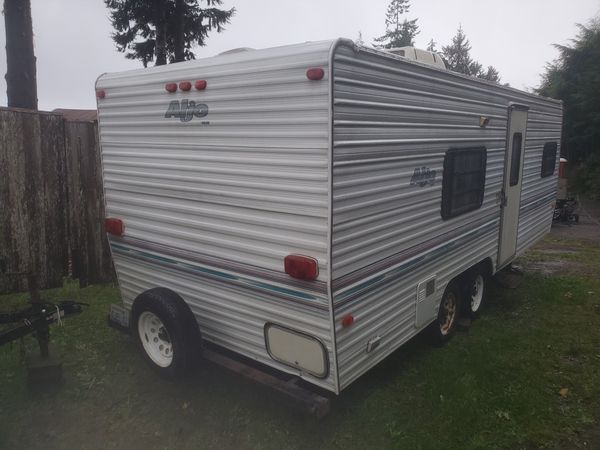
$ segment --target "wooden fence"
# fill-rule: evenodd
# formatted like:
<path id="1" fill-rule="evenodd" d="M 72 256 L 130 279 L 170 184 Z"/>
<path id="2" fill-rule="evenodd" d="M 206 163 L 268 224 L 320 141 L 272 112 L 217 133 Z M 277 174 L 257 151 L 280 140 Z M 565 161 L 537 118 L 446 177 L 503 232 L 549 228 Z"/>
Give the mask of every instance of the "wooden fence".
<path id="1" fill-rule="evenodd" d="M 25 277 L 17 275 L 36 272 L 40 289 L 61 286 L 71 267 L 73 277 L 78 278 L 82 286 L 113 279 L 114 275 L 107 242 L 103 229 L 104 208 L 97 126 L 95 122 L 67 122 L 59 114 L 0 108 L 0 294 L 26 289 Z"/>

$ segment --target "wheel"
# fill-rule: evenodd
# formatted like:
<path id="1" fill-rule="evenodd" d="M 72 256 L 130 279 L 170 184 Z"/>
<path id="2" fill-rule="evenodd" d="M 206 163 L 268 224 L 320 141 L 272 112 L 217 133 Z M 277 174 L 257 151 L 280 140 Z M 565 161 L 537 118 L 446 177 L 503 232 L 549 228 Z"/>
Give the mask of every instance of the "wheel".
<path id="1" fill-rule="evenodd" d="M 459 315 L 461 301 L 460 290 L 455 282 L 451 282 L 447 287 L 440 302 L 437 318 L 431 326 L 431 336 L 433 339 L 434 344 L 443 344 L 450 339 L 454 332 Z"/>
<path id="2" fill-rule="evenodd" d="M 474 271 L 469 274 L 466 280 L 466 289 L 465 296 L 466 300 L 465 305 L 465 312 L 469 314 L 473 319 L 477 316 L 481 308 L 486 291 L 486 275 L 480 270 L 475 269 Z"/>
<path id="3" fill-rule="evenodd" d="M 197 359 L 200 340 L 200 334 L 195 320 L 192 313 L 180 297 L 166 289 L 157 288 L 144 292 L 134 303 L 132 310 L 132 320 L 131 324 L 132 332 L 144 358 L 156 372 L 166 378 L 176 378 L 188 372 L 193 366 Z"/>

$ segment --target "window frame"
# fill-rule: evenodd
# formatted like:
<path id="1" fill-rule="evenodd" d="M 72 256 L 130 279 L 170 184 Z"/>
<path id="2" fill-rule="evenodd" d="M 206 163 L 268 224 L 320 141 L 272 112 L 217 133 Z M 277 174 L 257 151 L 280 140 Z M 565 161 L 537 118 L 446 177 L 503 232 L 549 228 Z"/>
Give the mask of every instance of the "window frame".
<path id="1" fill-rule="evenodd" d="M 541 168 L 541 173 L 540 171 L 541 178 L 545 178 L 553 176 L 556 170 L 556 159 L 558 151 L 558 143 L 555 141 L 549 141 L 544 144 L 542 155 Z M 549 167 L 545 167 L 545 163 L 551 159 L 546 154 L 550 151 L 553 153 L 551 171 Z"/>
<path id="2" fill-rule="evenodd" d="M 444 159 L 444 164 L 442 186 L 442 191 L 441 214 L 443 220 L 447 220 L 481 208 L 485 193 L 485 186 L 487 167 L 487 149 L 484 145 L 483 146 L 469 147 L 451 148 L 447 150 Z M 478 198 L 477 202 L 472 204 L 453 209 L 452 200 L 456 194 L 455 189 L 455 181 L 457 174 L 455 170 L 455 163 L 457 156 L 475 152 L 479 153 L 481 158 L 481 166 L 477 171 L 473 170 L 462 173 L 458 173 L 458 175 L 471 175 L 474 173 L 479 173 L 477 188 L 470 188 L 460 194 L 472 191 L 478 192 Z"/>
<path id="3" fill-rule="evenodd" d="M 521 169 L 521 165 L 523 149 L 523 133 L 519 132 L 515 132 L 512 137 L 511 150 L 510 166 L 509 181 L 509 186 L 512 187 L 518 185 L 520 180 Z M 516 144 L 518 141 L 518 152 L 516 152 Z M 514 156 L 517 155 L 517 158 Z"/>

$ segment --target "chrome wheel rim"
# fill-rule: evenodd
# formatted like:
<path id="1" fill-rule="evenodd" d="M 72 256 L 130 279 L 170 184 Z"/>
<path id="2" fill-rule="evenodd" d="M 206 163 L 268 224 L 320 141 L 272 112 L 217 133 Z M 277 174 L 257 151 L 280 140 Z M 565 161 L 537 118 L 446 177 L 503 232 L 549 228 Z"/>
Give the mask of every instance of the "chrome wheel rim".
<path id="1" fill-rule="evenodd" d="M 163 323 L 158 316 L 153 313 L 145 310 L 139 317 L 138 322 L 138 331 L 140 340 L 146 353 L 155 364 L 163 368 L 170 366 L 173 359 L 173 352 L 171 340 L 167 330 Z"/>
<path id="2" fill-rule="evenodd" d="M 477 312 L 480 308 L 483 297 L 484 289 L 484 280 L 482 275 L 478 274 L 473 282 L 471 290 L 471 295 L 470 299 L 471 309 L 472 312 Z"/>
<path id="3" fill-rule="evenodd" d="M 451 330 L 456 317 L 457 309 L 457 300 L 456 295 L 452 292 L 448 292 L 444 297 L 440 306 L 441 310 L 440 315 L 440 331 L 443 336 L 448 335 Z"/>

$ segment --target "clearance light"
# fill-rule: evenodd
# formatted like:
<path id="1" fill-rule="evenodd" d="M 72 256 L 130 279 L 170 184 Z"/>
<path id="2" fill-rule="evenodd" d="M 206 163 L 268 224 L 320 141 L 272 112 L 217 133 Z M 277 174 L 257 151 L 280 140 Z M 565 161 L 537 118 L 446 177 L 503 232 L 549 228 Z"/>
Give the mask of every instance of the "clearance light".
<path id="1" fill-rule="evenodd" d="M 96 93 L 96 97 L 99 99 L 104 99 L 106 96 L 106 94 L 104 90 L 97 90 Z"/>
<path id="2" fill-rule="evenodd" d="M 179 83 L 179 89 L 183 91 L 189 91 L 191 88 L 192 87 L 191 82 L 187 81 L 183 81 Z"/>
<path id="3" fill-rule="evenodd" d="M 354 322 L 354 317 L 350 314 L 349 314 L 342 317 L 341 322 L 342 327 L 347 327 L 351 326 Z"/>
<path id="4" fill-rule="evenodd" d="M 124 232 L 124 224 L 122 220 L 115 218 L 105 218 L 105 229 L 107 233 L 117 236 L 123 236 Z"/>
<path id="5" fill-rule="evenodd" d="M 173 93 L 177 91 L 177 84 L 175 83 L 167 83 L 165 86 L 165 88 L 168 92 Z"/>
<path id="6" fill-rule="evenodd" d="M 321 68 L 309 68 L 306 73 L 307 78 L 310 80 L 316 81 L 317 80 L 321 80 L 324 76 L 324 70 Z"/>
<path id="7" fill-rule="evenodd" d="M 199 80 L 195 81 L 195 89 L 198 90 L 204 90 L 207 86 L 207 81 L 205 80 Z"/>
<path id="8" fill-rule="evenodd" d="M 318 275 L 318 261 L 314 258 L 301 255 L 289 255 L 284 258 L 284 264 L 285 272 L 291 276 L 291 277 L 303 280 L 315 280 Z"/>

